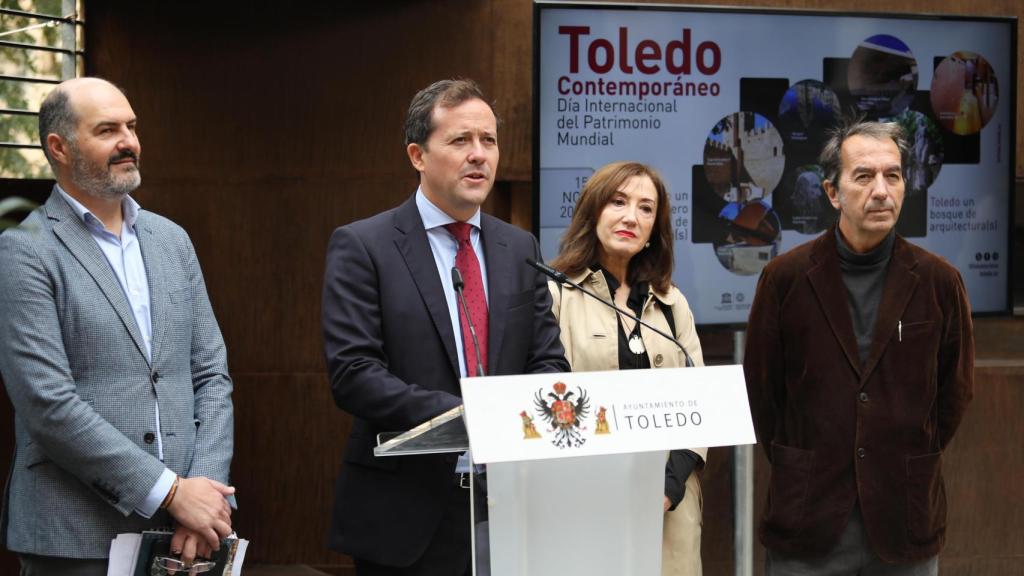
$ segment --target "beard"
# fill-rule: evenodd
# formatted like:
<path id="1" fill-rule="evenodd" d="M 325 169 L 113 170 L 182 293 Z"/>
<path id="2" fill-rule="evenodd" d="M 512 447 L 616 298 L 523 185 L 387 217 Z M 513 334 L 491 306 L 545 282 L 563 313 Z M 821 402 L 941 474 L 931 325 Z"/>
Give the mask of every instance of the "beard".
<path id="1" fill-rule="evenodd" d="M 87 194 L 94 197 L 106 200 L 118 200 L 136 190 L 141 185 L 141 176 L 138 166 L 138 156 L 129 150 L 114 155 L 109 158 L 106 166 L 91 164 L 84 159 L 75 145 L 71 145 L 72 158 L 71 167 L 71 179 L 74 184 Z M 126 173 L 114 173 L 111 168 L 113 163 L 126 158 L 133 158 L 135 162 Z"/>

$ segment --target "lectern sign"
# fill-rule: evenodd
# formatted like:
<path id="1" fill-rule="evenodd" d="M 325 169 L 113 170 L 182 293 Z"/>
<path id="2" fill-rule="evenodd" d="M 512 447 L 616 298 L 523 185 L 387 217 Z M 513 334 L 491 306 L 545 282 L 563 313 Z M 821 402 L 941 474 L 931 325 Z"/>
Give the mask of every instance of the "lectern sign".
<path id="1" fill-rule="evenodd" d="M 750 444 L 755 442 L 741 366 L 525 375 L 462 379 L 466 423 L 474 460 L 481 463 L 546 459 L 573 456 L 628 453 L 698 447 Z"/>

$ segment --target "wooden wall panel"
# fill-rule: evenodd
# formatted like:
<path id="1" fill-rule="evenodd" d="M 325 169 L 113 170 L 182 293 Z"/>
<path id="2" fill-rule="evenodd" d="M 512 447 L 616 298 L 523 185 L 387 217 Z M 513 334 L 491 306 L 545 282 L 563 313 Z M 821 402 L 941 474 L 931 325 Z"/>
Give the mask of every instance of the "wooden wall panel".
<path id="1" fill-rule="evenodd" d="M 239 508 L 233 519 L 237 531 L 253 543 L 245 561 L 253 563 L 343 565 L 351 562 L 347 557 L 327 550 L 325 545 L 333 498 L 334 480 L 339 469 L 344 441 L 351 428 L 351 417 L 335 408 L 324 373 L 267 374 L 263 373 L 235 373 L 236 438 L 239 445 L 233 464 L 233 483 L 238 490 Z"/>
<path id="2" fill-rule="evenodd" d="M 975 576 L 1024 575 L 1024 495 L 1021 491 L 1021 481 L 1024 477 L 1024 420 L 1020 416 L 1024 403 L 1024 363 L 1018 358 L 1010 361 L 1003 359 L 981 360 L 975 370 L 976 384 L 975 397 L 954 439 L 943 456 L 943 464 L 948 502 L 947 545 L 941 556 L 944 574 L 960 573 Z M 958 572 L 953 567 L 961 567 L 966 571 Z"/>
<path id="3" fill-rule="evenodd" d="M 351 419 L 334 406 L 326 385 L 319 333 L 320 286 L 327 240 L 334 227 L 394 206 L 408 197 L 417 183 L 402 146 L 402 122 L 411 94 L 433 80 L 456 75 L 480 80 L 502 117 L 500 182 L 485 209 L 528 229 L 531 221 L 531 46 L 532 4 L 524 0 L 451 0 L 399 2 L 313 3 L 286 10 L 240 2 L 204 3 L 144 2 L 87 2 L 88 70 L 124 86 L 140 120 L 144 184 L 136 196 L 144 206 L 171 218 L 189 230 L 203 266 L 211 298 L 226 339 L 236 387 L 236 451 L 234 474 L 242 507 L 235 517 L 240 533 L 253 539 L 250 562 L 315 564 L 342 573 L 349 559 L 326 551 L 323 544 L 334 476 Z M 1004 479 L 1024 476 L 1020 453 L 1005 453 L 998 467 L 988 450 L 999 445 L 1002 420 L 1023 409 L 1021 374 L 980 375 L 979 398 L 951 457 L 998 470 L 959 466 L 951 481 L 960 502 L 982 505 L 983 511 L 954 511 L 979 520 L 951 528 L 949 567 L 966 565 L 971 554 L 984 554 L 993 571 L 1012 562 L 994 546 L 1005 542 L 985 531 L 984 518 L 1006 514 L 1001 526 L 1020 532 L 1022 511 L 999 503 L 1015 494 Z M 714 449 L 705 472 L 705 563 L 708 575 L 732 573 L 731 449 Z M 745 4 L 781 7 L 1024 15 L 1016 0 L 909 0 L 905 2 L 788 0 Z M 706 358 L 722 363 L 732 358 L 729 332 L 702 332 Z M 1024 353 L 1005 336 L 1020 334 L 1020 322 L 1010 322 L 986 341 L 1018 360 Z M 1018 112 L 1017 174 L 1024 175 L 1020 142 L 1024 113 Z M 2 462 L 9 462 L 12 426 L 4 427 Z M 0 552 L 0 573 L 13 573 L 14 557 Z M 991 547 L 972 544 L 975 533 L 991 539 Z M 0 421 L 11 422 L 8 404 L 0 403 Z M 757 505 L 763 500 L 763 477 L 759 475 Z M 973 445 L 982 448 L 978 455 L 959 452 Z M 985 495 L 968 495 L 977 485 L 988 491 Z"/>
<path id="4" fill-rule="evenodd" d="M 704 573 L 709 576 L 717 574 L 726 575 L 734 574 L 733 549 L 733 517 L 734 513 L 733 490 L 733 448 L 710 448 L 708 454 L 706 465 L 701 475 L 703 494 L 703 518 L 701 551 Z"/>

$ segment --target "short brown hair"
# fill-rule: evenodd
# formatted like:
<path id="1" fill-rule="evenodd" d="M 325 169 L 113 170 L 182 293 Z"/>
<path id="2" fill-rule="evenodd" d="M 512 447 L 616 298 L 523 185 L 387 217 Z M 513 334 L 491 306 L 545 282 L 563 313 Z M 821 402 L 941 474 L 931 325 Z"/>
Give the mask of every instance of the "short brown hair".
<path id="1" fill-rule="evenodd" d="M 641 282 L 648 282 L 659 293 L 667 293 L 672 284 L 671 280 L 674 262 L 669 200 L 665 184 L 658 172 L 651 167 L 637 162 L 616 162 L 601 167 L 589 179 L 578 198 L 572 220 L 561 241 L 560 253 L 550 266 L 571 276 L 578 275 L 598 261 L 599 251 L 599 241 L 595 229 L 600 215 L 614 194 L 631 178 L 637 176 L 648 176 L 657 190 L 657 203 L 654 224 L 651 232 L 650 245 L 632 258 L 629 263 L 626 282 L 631 285 Z"/>
<path id="2" fill-rule="evenodd" d="M 436 105 L 446 108 L 453 108 L 469 100 L 478 99 L 488 104 L 493 114 L 494 106 L 487 101 L 477 83 L 469 79 L 448 79 L 438 81 L 419 91 L 413 98 L 408 109 L 405 125 L 405 146 L 415 143 L 426 148 L 426 143 L 434 129 L 433 118 L 433 112 Z"/>

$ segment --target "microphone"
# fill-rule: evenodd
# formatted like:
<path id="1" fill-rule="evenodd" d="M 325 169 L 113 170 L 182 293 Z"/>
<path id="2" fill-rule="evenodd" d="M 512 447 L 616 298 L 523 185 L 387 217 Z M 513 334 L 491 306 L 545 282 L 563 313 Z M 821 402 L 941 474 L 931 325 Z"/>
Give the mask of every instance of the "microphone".
<path id="1" fill-rule="evenodd" d="M 684 353 L 685 367 L 694 367 L 695 364 L 683 345 L 672 336 L 646 322 L 631 312 L 623 309 L 569 279 L 565 273 L 558 271 L 543 263 L 527 258 L 525 263 L 560 284 L 566 284 L 576 289 L 616 311 L 617 313 L 637 322 L 648 329 L 672 342 Z"/>
<path id="2" fill-rule="evenodd" d="M 565 284 L 567 283 L 572 284 L 567 275 L 543 263 L 528 258 L 524 261 L 532 267 L 538 270 L 555 281 L 560 284 Z"/>
<path id="3" fill-rule="evenodd" d="M 466 318 L 474 349 L 476 361 L 476 376 L 484 376 L 481 353 L 474 325 L 464 295 L 464 280 L 457 266 L 453 266 L 451 271 L 452 281 L 455 290 L 459 301 L 462 306 L 465 319 Z"/>

